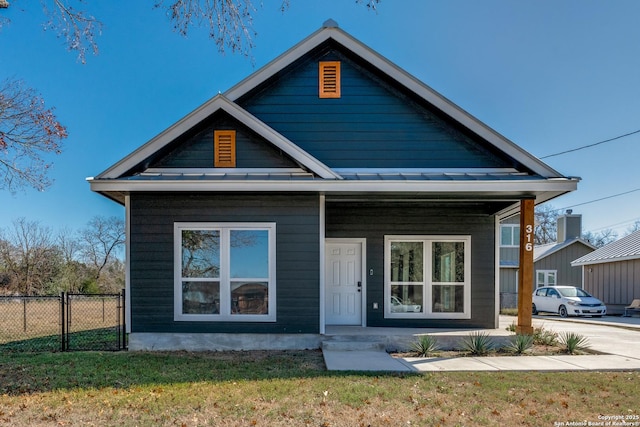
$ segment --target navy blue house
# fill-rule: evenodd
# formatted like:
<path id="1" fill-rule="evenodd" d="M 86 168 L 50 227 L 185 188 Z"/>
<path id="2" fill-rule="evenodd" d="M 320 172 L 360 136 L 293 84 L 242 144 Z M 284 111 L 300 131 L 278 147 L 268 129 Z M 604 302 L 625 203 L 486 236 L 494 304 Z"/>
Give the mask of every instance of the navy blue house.
<path id="1" fill-rule="evenodd" d="M 482 123 L 327 20 L 325 26 L 224 93 L 213 98 L 96 177 L 88 179 L 92 190 L 126 206 L 128 318 L 131 349 L 230 349 L 315 347 L 330 325 L 354 325 L 362 327 L 496 327 L 499 297 L 498 274 L 499 220 L 518 211 L 521 200 L 532 199 L 539 203 L 577 189 L 577 179 L 563 176 Z"/>

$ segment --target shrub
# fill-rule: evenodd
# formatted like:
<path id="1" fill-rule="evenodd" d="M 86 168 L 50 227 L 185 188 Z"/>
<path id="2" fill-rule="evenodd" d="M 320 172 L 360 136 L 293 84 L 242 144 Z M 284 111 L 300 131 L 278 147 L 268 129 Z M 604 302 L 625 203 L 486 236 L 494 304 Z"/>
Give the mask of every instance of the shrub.
<path id="1" fill-rule="evenodd" d="M 512 322 L 512 324 L 506 327 L 506 329 L 507 331 L 515 333 L 516 331 L 517 326 L 515 322 Z"/>
<path id="2" fill-rule="evenodd" d="M 588 338 L 580 334 L 573 332 L 563 332 L 560 337 L 560 343 L 564 348 L 567 353 L 573 354 L 577 351 L 581 350 L 585 350 L 589 348 Z"/>
<path id="3" fill-rule="evenodd" d="M 519 355 L 520 355 L 531 349 L 533 345 L 534 340 L 532 335 L 518 334 L 510 338 L 510 343 L 505 346 L 506 349 Z"/>
<path id="4" fill-rule="evenodd" d="M 555 331 L 548 330 L 543 327 L 534 328 L 533 339 L 534 344 L 540 345 L 553 346 L 557 343 L 558 335 Z"/>
<path id="5" fill-rule="evenodd" d="M 478 331 L 469 334 L 463 341 L 463 348 L 469 352 L 474 355 L 486 355 L 493 347 L 493 342 L 489 334 L 485 332 Z"/>
<path id="6" fill-rule="evenodd" d="M 417 341 L 413 343 L 412 347 L 415 352 L 417 352 L 419 357 L 426 357 L 438 351 L 440 348 L 438 343 L 436 337 L 429 335 L 422 335 L 418 337 Z"/>

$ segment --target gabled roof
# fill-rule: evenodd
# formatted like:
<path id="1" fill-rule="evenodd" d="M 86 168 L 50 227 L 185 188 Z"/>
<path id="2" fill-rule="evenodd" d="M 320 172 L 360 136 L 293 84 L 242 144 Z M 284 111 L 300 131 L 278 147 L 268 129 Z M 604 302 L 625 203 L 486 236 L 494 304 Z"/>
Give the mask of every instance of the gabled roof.
<path id="1" fill-rule="evenodd" d="M 546 178 L 559 178 L 563 176 L 549 166 L 514 143 L 498 133 L 407 72 L 339 28 L 333 19 L 324 22 L 323 27 L 260 69 L 224 93 L 231 100 L 235 101 L 285 68 L 299 59 L 310 51 L 331 39 L 360 57 L 399 83 L 474 133 L 524 165 L 536 174 Z"/>
<path id="2" fill-rule="evenodd" d="M 327 21 L 323 27 L 221 95 L 217 95 L 117 163 L 94 178 L 87 178 L 93 190 L 124 204 L 124 195 L 137 191 L 305 191 L 341 194 L 355 194 L 386 193 L 410 198 L 416 195 L 432 199 L 451 198 L 474 200 L 479 198 L 494 201 L 506 207 L 497 214 L 501 215 L 517 208 L 517 201 L 523 198 L 534 198 L 540 203 L 576 189 L 579 178 L 564 176 L 493 130 L 411 75 L 338 28 L 334 21 Z M 313 50 L 328 42 L 350 52 L 387 79 L 440 112 L 458 126 L 512 159 L 519 165 L 517 169 L 471 167 L 458 170 L 397 169 L 332 169 L 260 119 L 241 107 L 240 98 L 271 79 L 278 80 L 280 72 Z M 150 169 L 149 159 L 201 124 L 218 111 L 223 111 L 284 153 L 300 165 L 300 169 L 292 170 L 277 169 L 271 170 L 244 169 L 224 170 L 219 168 L 195 169 Z"/>
<path id="3" fill-rule="evenodd" d="M 596 247 L 587 241 L 580 238 L 574 238 L 561 243 L 556 242 L 548 244 L 535 246 L 533 258 L 534 262 L 536 262 L 547 257 L 564 249 L 572 245 L 577 243 L 582 244 L 595 251 Z"/>
<path id="4" fill-rule="evenodd" d="M 187 131 L 197 125 L 217 111 L 224 111 L 247 126 L 261 136 L 290 156 L 304 167 L 325 179 L 342 179 L 338 174 L 283 136 L 239 106 L 222 95 L 218 94 L 200 107 L 158 135 L 110 168 L 98 175 L 94 179 L 117 179 L 170 143 Z"/>
<path id="5" fill-rule="evenodd" d="M 640 259 L 640 230 L 631 234 L 616 241 L 606 245 L 589 254 L 571 262 L 571 266 L 580 266 L 594 264 Z"/>

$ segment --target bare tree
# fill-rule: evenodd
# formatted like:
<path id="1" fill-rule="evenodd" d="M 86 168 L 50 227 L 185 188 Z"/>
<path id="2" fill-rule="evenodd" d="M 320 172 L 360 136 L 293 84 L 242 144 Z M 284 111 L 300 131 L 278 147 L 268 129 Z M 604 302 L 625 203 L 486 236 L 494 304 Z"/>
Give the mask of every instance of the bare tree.
<path id="1" fill-rule="evenodd" d="M 79 231 L 81 249 L 80 250 L 81 255 L 94 270 L 94 280 L 98 282 L 104 269 L 116 256 L 117 251 L 124 245 L 125 239 L 125 229 L 124 222 L 121 218 L 96 216 L 88 222 L 87 227 Z"/>
<path id="2" fill-rule="evenodd" d="M 535 219 L 534 236 L 535 245 L 540 245 L 555 242 L 557 239 L 557 226 L 558 210 L 554 209 L 554 207 L 550 205 L 540 205 L 536 207 L 534 215 Z"/>
<path id="3" fill-rule="evenodd" d="M 629 235 L 639 230 L 640 230 L 640 220 L 636 220 L 632 225 L 627 228 L 625 235 Z"/>
<path id="4" fill-rule="evenodd" d="M 221 53 L 229 49 L 233 52 L 249 56 L 254 46 L 253 38 L 257 35 L 253 27 L 253 18 L 257 10 L 254 0 L 153 0 L 154 8 L 164 10 L 174 30 L 183 36 L 187 36 L 192 28 L 206 28 L 210 37 Z M 78 52 L 78 60 L 85 64 L 87 52 L 98 54 L 97 36 L 102 35 L 103 23 L 85 9 L 85 0 L 40 0 L 47 20 L 43 28 L 53 31 L 64 40 L 68 50 Z M 364 5 L 370 10 L 376 10 L 381 0 L 355 0 L 356 3 Z M 283 12 L 287 10 L 291 0 L 278 0 L 280 8 Z M 9 8 L 9 3 L 4 0 L 0 0 L 0 7 Z M 8 20 L 0 15 L 0 29 Z M 262 7 L 263 1 L 257 2 Z"/>
<path id="5" fill-rule="evenodd" d="M 582 238 L 590 243 L 595 246 L 599 248 L 608 244 L 616 240 L 618 236 L 616 232 L 611 229 L 606 229 L 597 233 L 590 232 L 583 233 Z"/>
<path id="6" fill-rule="evenodd" d="M 34 89 L 26 87 L 22 81 L 8 79 L 0 84 L 0 176 L 2 180 L 0 184 L 0 189 L 6 189 L 12 192 L 25 186 L 29 186 L 42 191 L 52 183 L 46 175 L 51 163 L 44 158 L 48 153 L 61 154 L 62 142 L 67 136 L 66 128 L 57 120 L 52 108 L 46 108 L 44 101 Z"/>
<path id="7" fill-rule="evenodd" d="M 42 292 L 55 274 L 56 267 L 55 258 L 55 247 L 51 239 L 52 234 L 49 228 L 41 226 L 37 221 L 27 221 L 24 217 L 13 221 L 13 226 L 4 232 L 3 238 L 4 242 L 0 247 L 0 257 L 5 270 L 13 279 L 18 291 L 25 295 L 29 295 Z"/>

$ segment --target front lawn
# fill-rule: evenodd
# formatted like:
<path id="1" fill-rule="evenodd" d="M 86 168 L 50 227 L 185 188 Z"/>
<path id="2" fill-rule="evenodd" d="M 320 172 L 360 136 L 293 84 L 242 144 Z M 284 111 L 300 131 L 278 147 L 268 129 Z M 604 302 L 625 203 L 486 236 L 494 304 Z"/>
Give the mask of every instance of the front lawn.
<path id="1" fill-rule="evenodd" d="M 0 354 L 0 426 L 258 426 L 441 426 L 513 425 L 552 426 L 570 422 L 601 422 L 604 416 L 620 416 L 632 422 L 640 413 L 636 391 L 640 372 L 521 373 L 513 372 L 391 374 L 326 372 L 320 351 L 295 352 L 153 353 L 89 353 Z"/>

